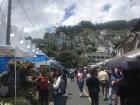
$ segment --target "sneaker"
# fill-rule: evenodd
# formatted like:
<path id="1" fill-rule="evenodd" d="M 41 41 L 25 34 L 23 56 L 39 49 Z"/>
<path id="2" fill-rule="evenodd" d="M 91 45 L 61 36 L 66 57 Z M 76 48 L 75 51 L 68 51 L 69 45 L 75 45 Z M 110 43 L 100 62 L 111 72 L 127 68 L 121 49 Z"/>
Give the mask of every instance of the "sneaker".
<path id="1" fill-rule="evenodd" d="M 84 96 L 82 95 L 84 94 L 80 93 L 80 97 Z"/>

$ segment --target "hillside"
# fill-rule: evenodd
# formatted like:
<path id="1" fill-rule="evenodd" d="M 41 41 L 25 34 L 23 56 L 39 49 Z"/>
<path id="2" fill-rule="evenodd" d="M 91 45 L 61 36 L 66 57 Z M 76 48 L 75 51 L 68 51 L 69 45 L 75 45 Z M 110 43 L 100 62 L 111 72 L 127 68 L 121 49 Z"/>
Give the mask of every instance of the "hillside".
<path id="1" fill-rule="evenodd" d="M 127 21 L 123 20 L 111 21 L 103 23 L 98 24 L 94 24 L 88 21 L 82 21 L 78 24 L 73 26 L 61 26 L 56 28 L 54 32 L 50 33 L 51 32 L 46 32 L 43 39 L 33 39 L 32 41 L 33 43 L 37 43 L 37 46 L 41 48 L 45 48 L 45 47 L 54 51 L 59 51 L 71 50 L 79 52 L 82 52 L 83 48 L 86 48 L 86 51 L 96 51 L 97 47 L 100 46 L 109 48 L 110 47 L 114 47 L 114 48 L 120 44 L 127 36 L 127 35 L 136 25 L 140 20 L 140 19 L 132 19 L 134 20 Z M 103 33 L 105 34 L 102 34 Z"/>

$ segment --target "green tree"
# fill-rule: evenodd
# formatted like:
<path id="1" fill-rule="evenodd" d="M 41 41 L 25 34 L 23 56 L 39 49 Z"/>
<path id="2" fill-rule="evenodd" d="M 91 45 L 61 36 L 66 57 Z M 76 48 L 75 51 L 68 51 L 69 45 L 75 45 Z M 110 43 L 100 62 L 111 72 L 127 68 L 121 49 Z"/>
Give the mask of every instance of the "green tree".
<path id="1" fill-rule="evenodd" d="M 64 52 L 60 52 L 56 58 L 56 60 L 57 60 L 64 66 L 68 68 L 78 67 L 77 66 L 77 60 L 76 56 L 71 53 L 72 52 L 62 51 Z"/>
<path id="2" fill-rule="evenodd" d="M 88 62 L 88 59 L 83 57 L 80 57 L 78 61 L 78 66 L 79 68 L 83 68 L 83 67 L 87 66 Z"/>
<path id="3" fill-rule="evenodd" d="M 57 56 L 57 52 L 54 51 L 50 49 L 44 48 L 42 50 L 47 56 L 52 57 L 56 57 Z"/>

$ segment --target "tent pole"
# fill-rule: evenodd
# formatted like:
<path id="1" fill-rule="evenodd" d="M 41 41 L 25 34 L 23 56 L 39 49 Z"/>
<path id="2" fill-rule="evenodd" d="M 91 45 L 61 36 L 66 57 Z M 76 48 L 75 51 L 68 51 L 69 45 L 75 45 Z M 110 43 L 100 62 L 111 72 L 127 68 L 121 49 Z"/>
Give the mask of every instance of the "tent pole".
<path id="1" fill-rule="evenodd" d="M 10 45 L 10 37 L 11 23 L 11 10 L 12 0 L 8 0 L 8 7 L 7 20 L 7 27 L 6 31 L 7 29 L 6 34 L 6 45 Z"/>
<path id="2" fill-rule="evenodd" d="M 16 62 L 16 56 L 15 59 L 15 105 L 16 105 L 17 99 L 17 86 L 16 77 L 17 73 L 16 66 L 17 65 Z"/>

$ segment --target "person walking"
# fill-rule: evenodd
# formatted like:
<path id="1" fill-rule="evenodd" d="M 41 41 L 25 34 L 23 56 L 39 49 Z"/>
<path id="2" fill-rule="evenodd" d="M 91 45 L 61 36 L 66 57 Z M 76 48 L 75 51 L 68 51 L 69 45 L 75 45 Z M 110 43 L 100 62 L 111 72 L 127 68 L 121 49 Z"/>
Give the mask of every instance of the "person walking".
<path id="1" fill-rule="evenodd" d="M 120 79 L 116 74 L 115 69 L 113 69 L 111 70 L 110 79 L 109 92 L 109 105 L 113 105 L 111 104 L 115 103 L 116 99 L 116 91 L 118 82 Z"/>
<path id="2" fill-rule="evenodd" d="M 98 79 L 99 79 L 102 92 L 103 96 L 104 96 L 104 100 L 107 100 L 107 97 L 109 85 L 109 77 L 107 73 L 107 71 L 106 73 L 104 69 L 100 69 L 102 70 L 98 73 Z"/>
<path id="3" fill-rule="evenodd" d="M 74 81 L 74 72 L 72 70 L 70 73 L 70 77 L 71 81 Z"/>
<path id="4" fill-rule="evenodd" d="M 37 86 L 39 93 L 39 97 L 41 105 L 50 105 L 48 104 L 49 92 L 49 88 L 48 79 L 46 75 L 46 71 L 42 68 L 40 70 L 40 74 L 34 81 L 37 85 Z"/>
<path id="5" fill-rule="evenodd" d="M 83 95 L 83 91 L 84 81 L 84 74 L 82 70 L 82 69 L 78 71 L 76 75 L 77 82 L 80 92 L 80 97 L 84 96 Z"/>
<path id="6" fill-rule="evenodd" d="M 97 77 L 96 76 L 95 70 L 91 70 L 90 73 L 90 78 L 89 76 L 86 80 L 86 85 L 88 89 L 89 95 L 91 99 L 91 105 L 99 105 L 99 94 L 100 90 L 99 81 Z"/>

